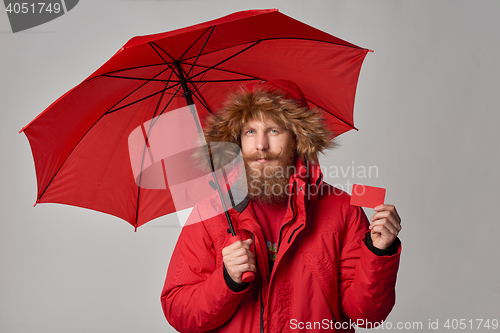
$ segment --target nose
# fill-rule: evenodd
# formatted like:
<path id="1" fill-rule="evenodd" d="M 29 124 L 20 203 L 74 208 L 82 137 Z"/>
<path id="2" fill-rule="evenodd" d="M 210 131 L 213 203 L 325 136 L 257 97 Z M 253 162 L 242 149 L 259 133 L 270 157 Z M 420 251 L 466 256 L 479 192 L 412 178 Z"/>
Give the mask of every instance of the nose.
<path id="1" fill-rule="evenodd" d="M 268 138 L 266 134 L 262 132 L 261 132 L 257 134 L 256 139 L 256 149 L 260 151 L 268 150 L 269 148 L 269 143 Z"/>

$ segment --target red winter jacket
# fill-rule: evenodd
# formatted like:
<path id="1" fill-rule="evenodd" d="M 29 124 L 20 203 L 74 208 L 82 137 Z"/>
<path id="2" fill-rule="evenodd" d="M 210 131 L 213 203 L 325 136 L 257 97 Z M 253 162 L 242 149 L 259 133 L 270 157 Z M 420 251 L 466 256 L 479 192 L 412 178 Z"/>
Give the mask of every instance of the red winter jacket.
<path id="1" fill-rule="evenodd" d="M 309 174 L 299 162 L 299 172 L 291 178 L 292 192 L 288 209 L 280 233 L 277 255 L 272 273 L 269 269 L 268 253 L 263 233 L 255 216 L 251 203 L 241 212 L 231 209 L 230 214 L 236 231 L 245 239 L 254 237 L 253 249 L 258 267 L 255 279 L 245 291 L 232 292 L 224 281 L 222 251 L 231 235 L 227 233 L 228 226 L 224 214 L 183 228 L 171 259 L 161 299 L 165 315 L 170 324 L 180 332 L 280 332 L 354 332 L 352 322 L 360 324 L 381 322 L 387 317 L 395 302 L 395 286 L 401 248 L 397 254 L 389 256 L 377 256 L 368 249 L 363 240 L 369 226 L 368 220 L 360 207 L 350 205 L 349 195 L 321 181 L 322 176 L 318 166 L 311 166 Z"/>

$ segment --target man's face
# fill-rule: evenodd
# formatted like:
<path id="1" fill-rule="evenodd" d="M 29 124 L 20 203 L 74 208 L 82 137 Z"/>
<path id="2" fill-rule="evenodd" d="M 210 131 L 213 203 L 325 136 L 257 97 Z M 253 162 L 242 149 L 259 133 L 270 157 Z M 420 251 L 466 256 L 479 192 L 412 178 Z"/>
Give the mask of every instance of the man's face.
<path id="1" fill-rule="evenodd" d="M 241 137 L 241 147 L 246 166 L 247 172 L 248 187 L 250 198 L 269 204 L 279 204 L 287 202 L 289 191 L 287 187 L 289 178 L 295 165 L 296 155 L 295 141 L 292 132 L 283 128 L 277 124 L 270 118 L 265 118 L 262 120 L 252 120 L 246 123 L 242 130 Z"/>

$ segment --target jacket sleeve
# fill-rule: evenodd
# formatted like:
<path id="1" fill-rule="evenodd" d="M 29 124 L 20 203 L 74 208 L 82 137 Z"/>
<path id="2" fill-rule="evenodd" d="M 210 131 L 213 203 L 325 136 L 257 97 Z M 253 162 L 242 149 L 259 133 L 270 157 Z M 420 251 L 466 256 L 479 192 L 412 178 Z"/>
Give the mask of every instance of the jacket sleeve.
<path id="1" fill-rule="evenodd" d="M 354 207 L 348 222 L 341 251 L 340 270 L 340 292 L 343 311 L 350 319 L 362 327 L 381 322 L 387 318 L 395 303 L 395 287 L 401 249 L 401 245 L 398 246 L 397 253 L 386 256 L 380 256 L 370 251 L 365 243 L 365 239 L 369 224 L 365 214 L 360 207 Z"/>
<path id="2" fill-rule="evenodd" d="M 234 292 L 229 289 L 224 280 L 222 263 L 217 265 L 215 252 L 212 240 L 203 223 L 197 223 L 183 228 L 171 259 L 161 297 L 161 301 L 164 313 L 169 323 L 177 330 L 181 332 L 203 332 L 211 330 L 224 324 L 235 312 L 241 300 L 248 289 L 240 292 Z"/>

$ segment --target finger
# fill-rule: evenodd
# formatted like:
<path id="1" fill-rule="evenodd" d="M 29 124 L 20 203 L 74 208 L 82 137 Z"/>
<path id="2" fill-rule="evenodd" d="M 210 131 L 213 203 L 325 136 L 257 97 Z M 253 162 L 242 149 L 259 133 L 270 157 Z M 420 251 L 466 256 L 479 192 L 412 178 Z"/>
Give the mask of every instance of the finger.
<path id="1" fill-rule="evenodd" d="M 401 219 L 397 213 L 393 210 L 380 210 L 373 215 L 372 220 L 376 219 L 378 217 L 386 217 L 390 216 L 394 218 L 394 220 L 398 222 L 399 224 L 401 221 Z"/>
<path id="2" fill-rule="evenodd" d="M 396 236 L 388 231 L 387 229 L 382 226 L 376 226 L 371 232 L 372 241 L 374 245 L 380 248 L 380 241 L 382 241 L 387 244 L 392 244 L 396 238 L 398 236 Z"/>
<path id="3" fill-rule="evenodd" d="M 250 271 L 252 272 L 256 272 L 256 265 L 254 264 L 246 263 L 241 265 L 225 267 L 228 273 L 235 282 L 241 283 L 241 275 L 246 272 Z"/>
<path id="4" fill-rule="evenodd" d="M 383 212 L 378 212 L 373 215 L 370 220 L 373 222 L 377 220 L 384 219 L 386 219 L 390 221 L 394 226 L 400 225 L 401 222 L 398 216 L 395 216 L 393 212 L 389 211 L 381 211 Z"/>
<path id="5" fill-rule="evenodd" d="M 392 244 L 393 244 L 397 236 L 392 234 L 383 226 L 376 226 L 372 229 L 371 233 L 371 237 L 373 246 L 380 249 L 386 249 Z"/>
<path id="6" fill-rule="evenodd" d="M 228 251 L 232 251 L 235 250 L 239 248 L 242 248 L 244 243 L 241 241 L 237 241 L 231 244 L 230 244 L 224 248 L 223 247 L 223 252 L 224 250 Z"/>
<path id="7" fill-rule="evenodd" d="M 233 280 L 240 282 L 242 282 L 237 280 L 241 280 L 241 275 L 245 272 L 250 271 L 255 272 L 256 268 L 255 261 L 251 261 L 239 264 L 234 264 L 233 262 L 225 263 L 225 266 L 227 271 Z"/>
<path id="8" fill-rule="evenodd" d="M 250 250 L 250 248 L 253 242 L 253 239 L 249 238 L 249 239 L 243 241 L 243 245 L 246 249 Z"/>
<path id="9" fill-rule="evenodd" d="M 248 271 L 256 271 L 256 267 L 255 263 L 251 263 L 250 262 L 239 265 L 235 266 L 235 267 L 238 271 L 241 274 Z"/>
<path id="10" fill-rule="evenodd" d="M 370 224 L 372 225 L 376 225 L 381 223 L 386 224 L 397 230 L 399 232 L 402 228 L 402 226 L 396 221 L 395 221 L 393 217 L 389 216 L 390 217 L 383 217 L 375 220 Z"/>
<path id="11" fill-rule="evenodd" d="M 384 218 L 385 219 L 381 219 L 377 220 L 371 224 L 369 228 L 370 228 L 371 231 L 375 226 L 383 226 L 387 228 L 388 230 L 392 230 L 396 232 L 398 232 L 402 229 L 401 225 L 392 223 L 388 220 Z"/>
<path id="12" fill-rule="evenodd" d="M 253 242 L 253 240 L 252 239 L 248 239 L 244 241 L 237 241 L 225 247 L 222 251 L 223 255 L 234 251 L 238 249 L 244 248 L 245 249 L 250 250 L 250 246 Z"/>
<path id="13" fill-rule="evenodd" d="M 401 219 L 394 205 L 386 204 L 382 204 L 377 206 L 373 209 L 377 212 L 380 212 L 387 211 L 391 212 L 398 222 L 399 223 L 401 223 Z"/>
<path id="14" fill-rule="evenodd" d="M 399 230 L 395 228 L 392 224 L 383 222 L 384 221 L 377 221 L 372 224 L 369 229 L 373 232 L 376 232 L 381 234 L 384 236 L 388 236 L 388 234 L 394 235 L 396 238 L 399 233 Z"/>
<path id="15" fill-rule="evenodd" d="M 374 208 L 375 211 L 382 211 L 395 209 L 395 207 L 394 205 L 386 204 L 381 204 L 375 207 Z"/>
<path id="16" fill-rule="evenodd" d="M 223 259 L 224 260 L 229 260 L 240 257 L 244 256 L 248 256 L 252 258 L 254 257 L 253 253 L 247 249 L 245 248 L 240 248 L 238 249 L 222 251 Z"/>
<path id="17" fill-rule="evenodd" d="M 250 263 L 254 260 L 248 255 L 243 255 L 241 256 L 240 256 L 232 258 L 227 258 L 227 264 L 231 266 L 236 266 L 248 263 Z"/>
<path id="18" fill-rule="evenodd" d="M 233 258 L 223 263 L 228 267 L 238 267 L 242 265 L 250 264 L 251 265 L 255 265 L 255 260 L 249 256 L 241 256 L 243 257 Z"/>

